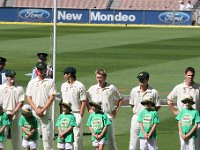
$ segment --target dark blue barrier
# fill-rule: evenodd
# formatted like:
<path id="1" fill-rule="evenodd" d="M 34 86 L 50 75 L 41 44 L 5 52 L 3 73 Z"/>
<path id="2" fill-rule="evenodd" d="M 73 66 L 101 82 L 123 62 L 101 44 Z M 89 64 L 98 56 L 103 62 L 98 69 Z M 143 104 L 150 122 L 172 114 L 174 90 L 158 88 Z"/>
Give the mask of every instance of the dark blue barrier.
<path id="1" fill-rule="evenodd" d="M 18 19 L 17 13 L 18 9 L 14 8 L 0 8 L 0 21 L 14 22 L 19 20 Z"/>
<path id="2" fill-rule="evenodd" d="M 191 25 L 192 23 L 192 12 L 188 11 L 179 12 L 173 11 L 164 11 L 134 10 L 104 10 L 94 9 L 90 10 L 86 9 L 63 9 L 59 8 L 57 11 L 57 22 L 70 23 L 81 23 L 104 24 L 157 24 L 180 25 Z M 21 8 L 20 8 L 0 8 L 0 21 L 9 21 L 16 22 L 14 21 L 22 22 L 26 21 L 27 22 L 53 22 L 53 9 L 48 8 L 48 9 Z"/>
<path id="3" fill-rule="evenodd" d="M 53 19 L 52 13 L 52 9 L 38 9 L 22 8 L 17 9 L 19 10 L 18 13 L 18 20 L 16 21 L 23 22 L 25 21 L 26 22 L 52 22 L 52 17 Z"/>

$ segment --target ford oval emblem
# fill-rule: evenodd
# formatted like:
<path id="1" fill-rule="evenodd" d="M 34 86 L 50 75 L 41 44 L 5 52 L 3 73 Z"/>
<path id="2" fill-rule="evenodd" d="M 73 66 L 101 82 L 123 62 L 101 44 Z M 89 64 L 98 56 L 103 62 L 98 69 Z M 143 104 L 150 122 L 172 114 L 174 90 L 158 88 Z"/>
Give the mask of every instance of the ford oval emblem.
<path id="1" fill-rule="evenodd" d="M 182 12 L 163 12 L 165 13 L 161 13 L 159 16 L 159 20 L 163 22 L 173 24 L 173 23 L 178 24 L 186 22 L 190 20 L 190 16 L 186 13 Z"/>
<path id="2" fill-rule="evenodd" d="M 47 11 L 42 9 L 23 9 L 25 10 L 21 10 L 19 13 L 19 17 L 24 19 L 27 20 L 42 20 L 47 19 L 50 15 L 51 14 Z"/>

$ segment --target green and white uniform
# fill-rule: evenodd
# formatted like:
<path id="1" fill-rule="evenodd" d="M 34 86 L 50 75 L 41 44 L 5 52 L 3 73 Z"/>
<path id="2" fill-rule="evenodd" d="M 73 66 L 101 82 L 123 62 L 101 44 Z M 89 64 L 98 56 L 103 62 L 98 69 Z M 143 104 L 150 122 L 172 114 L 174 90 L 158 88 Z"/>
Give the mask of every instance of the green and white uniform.
<path id="1" fill-rule="evenodd" d="M 101 134 L 102 131 L 104 127 L 110 125 L 111 123 L 111 122 L 106 113 L 100 112 L 97 113 L 93 112 L 93 113 L 89 115 L 86 125 L 86 126 L 91 127 L 92 127 L 93 130 L 95 134 Z M 107 140 L 107 132 L 103 135 L 102 140 Z M 98 140 L 93 136 L 91 137 L 92 141 Z"/>
<path id="2" fill-rule="evenodd" d="M 138 122 L 143 124 L 144 129 L 145 133 L 147 133 L 148 134 L 151 130 L 154 124 L 159 124 L 160 122 L 158 115 L 158 112 L 154 110 L 150 110 L 144 109 L 140 114 L 138 118 Z M 157 137 L 156 132 L 156 128 L 154 131 L 151 135 L 152 136 L 148 139 L 144 139 L 144 136 L 141 129 L 140 130 L 139 136 L 140 138 L 140 149 L 156 149 L 156 139 Z"/>
<path id="3" fill-rule="evenodd" d="M 195 109 L 190 110 L 188 109 L 182 109 L 177 116 L 176 119 L 177 120 L 181 123 L 181 128 L 184 135 L 185 135 L 190 132 L 193 127 L 194 127 L 195 123 L 199 123 L 200 121 L 199 112 Z M 191 136 L 188 141 L 186 141 L 181 138 L 181 149 L 187 150 L 185 149 L 191 150 L 196 149 L 195 146 L 195 140 L 194 140 L 197 136 L 197 132 L 194 132 Z"/>
<path id="4" fill-rule="evenodd" d="M 76 126 L 76 120 L 74 115 L 70 113 L 71 114 L 61 114 L 58 118 L 55 126 L 58 127 L 60 127 L 63 133 L 68 128 L 71 126 L 73 127 Z M 74 137 L 73 130 L 70 131 L 70 132 L 66 134 L 64 141 L 62 140 L 61 140 L 60 136 L 58 136 L 57 141 L 59 143 L 69 143 L 74 142 Z"/>
<path id="5" fill-rule="evenodd" d="M 37 119 L 33 116 L 30 117 L 30 118 L 22 116 L 21 115 L 19 122 L 19 126 L 21 127 L 25 127 L 28 131 L 32 131 L 30 130 L 34 129 L 36 130 L 32 136 L 27 140 L 29 141 L 34 141 L 38 140 L 38 128 L 37 130 L 38 126 L 38 122 Z M 23 130 L 22 134 L 22 138 L 25 139 L 26 134 Z"/>

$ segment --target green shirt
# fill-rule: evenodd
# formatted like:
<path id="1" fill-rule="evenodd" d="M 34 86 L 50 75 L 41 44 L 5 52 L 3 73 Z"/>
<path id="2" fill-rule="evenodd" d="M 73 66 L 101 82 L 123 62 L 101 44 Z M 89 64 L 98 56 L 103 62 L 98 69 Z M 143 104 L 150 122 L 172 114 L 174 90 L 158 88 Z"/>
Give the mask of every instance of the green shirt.
<path id="1" fill-rule="evenodd" d="M 6 113 L 4 112 L 3 111 L 0 115 L 0 128 L 2 128 L 4 126 L 9 126 L 10 124 L 10 122 Z M 4 131 L 0 133 L 0 142 L 3 142 L 5 138 L 5 135 Z"/>
<path id="2" fill-rule="evenodd" d="M 61 114 L 58 118 L 55 126 L 58 127 L 60 127 L 62 132 L 63 132 L 69 128 L 71 125 L 72 127 L 76 126 L 76 119 L 74 115 L 70 113 L 68 114 Z M 74 141 L 74 137 L 73 130 L 71 130 L 71 131 L 65 134 L 65 138 L 63 142 L 63 140 L 61 140 L 60 136 L 58 136 L 57 141 L 58 142 L 60 143 L 65 142 L 65 143 L 72 142 Z"/>
<path id="3" fill-rule="evenodd" d="M 181 110 L 178 114 L 176 118 L 176 120 L 177 120 L 181 123 L 182 133 L 185 135 L 190 132 L 190 130 L 194 127 L 195 123 L 199 123 L 200 121 L 199 112 L 195 109 L 191 109 L 193 110 L 185 109 L 185 108 Z M 192 132 L 194 133 L 190 136 L 193 138 L 195 138 L 197 136 L 196 132 Z"/>
<path id="4" fill-rule="evenodd" d="M 144 129 L 145 133 L 149 134 L 147 133 L 149 133 L 151 129 L 154 124 L 159 124 L 160 122 L 157 111 L 153 110 L 149 110 L 145 109 L 144 110 L 140 112 L 140 114 L 138 118 L 138 122 L 143 124 Z M 156 139 L 157 138 L 156 133 L 156 129 L 155 129 L 150 138 Z M 139 137 L 142 138 L 144 138 L 144 136 L 141 130 L 140 128 L 140 130 Z"/>
<path id="5" fill-rule="evenodd" d="M 98 113 L 92 112 L 94 113 L 90 114 L 88 119 L 87 122 L 86 126 L 92 127 L 93 130 L 95 134 L 101 134 L 102 131 L 104 127 L 110 125 L 111 123 L 110 119 L 108 118 L 106 113 L 100 112 L 96 112 Z M 107 132 L 103 135 L 102 139 L 105 140 L 107 139 Z M 91 137 L 92 141 L 94 141 L 97 139 L 93 136 Z"/>
<path id="6" fill-rule="evenodd" d="M 38 126 L 38 121 L 33 115 L 29 117 L 24 117 L 23 114 L 20 118 L 18 125 L 21 127 L 25 127 L 29 132 L 34 129 L 35 129 L 35 131 L 32 136 L 29 137 L 28 141 L 34 141 L 38 139 L 38 128 L 37 130 Z M 26 134 L 23 130 L 22 134 L 22 138 L 25 139 Z"/>

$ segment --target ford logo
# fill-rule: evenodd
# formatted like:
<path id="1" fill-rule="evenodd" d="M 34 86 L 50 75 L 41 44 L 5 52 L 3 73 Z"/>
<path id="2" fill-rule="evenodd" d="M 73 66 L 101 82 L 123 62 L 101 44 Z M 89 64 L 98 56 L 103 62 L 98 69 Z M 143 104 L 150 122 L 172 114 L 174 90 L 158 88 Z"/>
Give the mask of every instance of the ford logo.
<path id="1" fill-rule="evenodd" d="M 47 19 L 50 15 L 50 13 L 48 11 L 40 9 L 23 9 L 25 10 L 21 10 L 19 13 L 19 17 L 24 19 L 27 20 L 42 20 Z"/>
<path id="2" fill-rule="evenodd" d="M 159 20 L 163 22 L 173 24 L 173 23 L 178 24 L 186 22 L 190 20 L 190 16 L 186 13 L 182 12 L 163 12 L 165 13 L 161 13 L 159 16 Z"/>

